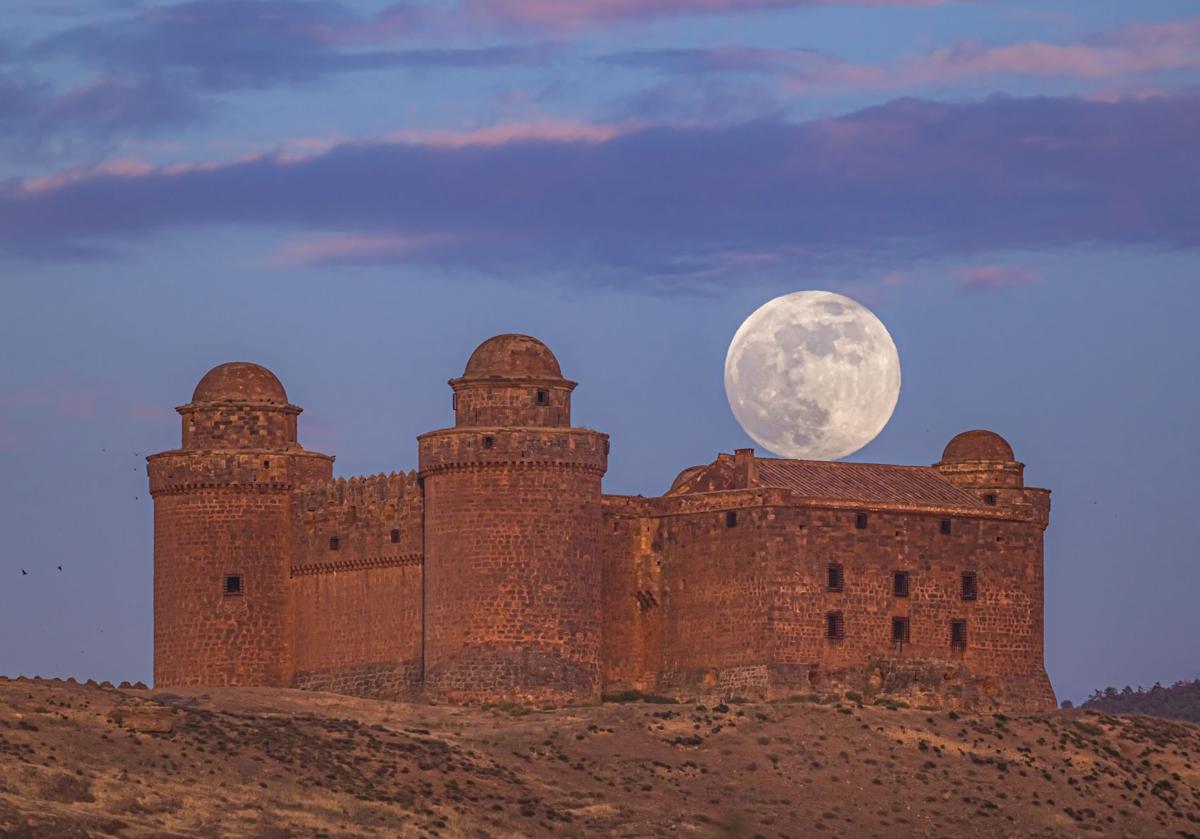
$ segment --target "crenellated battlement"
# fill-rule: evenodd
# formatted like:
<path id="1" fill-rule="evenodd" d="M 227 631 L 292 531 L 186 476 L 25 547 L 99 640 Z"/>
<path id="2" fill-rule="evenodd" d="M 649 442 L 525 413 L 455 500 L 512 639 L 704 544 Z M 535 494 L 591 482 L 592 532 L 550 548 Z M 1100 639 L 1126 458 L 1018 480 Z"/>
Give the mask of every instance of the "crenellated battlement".
<path id="1" fill-rule="evenodd" d="M 306 512 L 316 512 L 323 508 L 344 507 L 364 507 L 401 501 L 405 498 L 421 494 L 416 471 L 379 473 L 369 476 L 339 477 L 321 485 L 311 487 L 297 494 L 297 507 Z"/>

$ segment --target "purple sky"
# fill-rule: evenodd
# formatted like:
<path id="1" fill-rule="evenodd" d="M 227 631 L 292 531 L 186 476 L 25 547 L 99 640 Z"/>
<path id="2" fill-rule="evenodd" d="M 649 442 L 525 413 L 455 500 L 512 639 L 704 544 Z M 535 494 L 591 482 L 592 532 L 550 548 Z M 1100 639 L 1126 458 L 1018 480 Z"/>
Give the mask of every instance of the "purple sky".
<path id="1" fill-rule="evenodd" d="M 515 330 L 545 338 L 579 386 L 576 419 L 614 434 L 608 491 L 660 493 L 681 469 L 748 443 L 725 404 L 720 370 L 728 341 L 744 317 L 773 295 L 815 287 L 847 293 L 872 306 L 896 336 L 906 381 L 892 425 L 854 460 L 931 464 L 953 433 L 982 425 L 1008 436 L 1034 483 L 1056 490 L 1047 548 L 1047 663 L 1059 696 L 1078 699 L 1095 687 L 1200 677 L 1199 569 L 1191 519 L 1191 484 L 1199 469 L 1196 314 L 1200 307 L 1200 11 L 1192 0 L 1021 2 L 910 0 L 460 0 L 401 2 L 14 0 L 0 9 L 0 292 L 0 673 L 148 680 L 150 669 L 150 513 L 142 456 L 178 444 L 177 406 L 208 367 L 236 358 L 271 366 L 300 405 L 303 443 L 337 455 L 339 475 L 415 467 L 415 434 L 450 423 L 448 379 L 485 336 Z"/>

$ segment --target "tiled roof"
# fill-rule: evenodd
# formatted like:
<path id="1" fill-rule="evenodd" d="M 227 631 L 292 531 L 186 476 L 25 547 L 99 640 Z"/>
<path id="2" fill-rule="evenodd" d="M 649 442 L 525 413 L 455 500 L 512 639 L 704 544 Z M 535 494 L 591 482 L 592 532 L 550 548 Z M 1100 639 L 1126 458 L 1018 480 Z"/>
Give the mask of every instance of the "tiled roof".
<path id="1" fill-rule="evenodd" d="M 929 467 L 884 465 L 837 462 L 757 458 L 758 485 L 788 489 L 809 497 L 827 499 L 842 499 L 872 503 L 925 504 L 943 506 L 982 506 L 976 498 L 948 482 L 935 470 Z"/>

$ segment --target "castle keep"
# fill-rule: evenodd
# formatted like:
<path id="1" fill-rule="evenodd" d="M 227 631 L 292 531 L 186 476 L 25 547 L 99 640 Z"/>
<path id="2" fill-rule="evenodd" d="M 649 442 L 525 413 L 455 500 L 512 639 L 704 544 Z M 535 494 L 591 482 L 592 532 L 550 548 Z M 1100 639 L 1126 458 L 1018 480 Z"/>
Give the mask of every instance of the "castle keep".
<path id="1" fill-rule="evenodd" d="M 759 458 L 748 448 L 683 471 L 662 497 L 604 495 L 601 486 L 610 448 L 607 434 L 571 425 L 572 390 L 551 350 L 532 337 L 509 334 L 491 338 L 476 349 L 452 387 L 455 426 L 420 435 L 418 471 L 334 480 L 332 456 L 306 451 L 297 440 L 297 408 L 272 372 L 251 363 L 221 364 L 203 377 L 182 414 L 182 446 L 147 458 L 154 513 L 154 675 L 156 686 L 223 685 L 294 687 L 376 697 L 462 702 L 583 703 L 628 690 L 677 696 L 782 697 L 803 694 L 888 695 L 920 705 L 1018 710 L 1051 708 L 1055 699 L 1043 665 L 1043 536 L 1050 510 L 1049 491 L 1024 487 L 1023 466 L 1003 438 L 984 430 L 957 436 L 932 468 Z"/>

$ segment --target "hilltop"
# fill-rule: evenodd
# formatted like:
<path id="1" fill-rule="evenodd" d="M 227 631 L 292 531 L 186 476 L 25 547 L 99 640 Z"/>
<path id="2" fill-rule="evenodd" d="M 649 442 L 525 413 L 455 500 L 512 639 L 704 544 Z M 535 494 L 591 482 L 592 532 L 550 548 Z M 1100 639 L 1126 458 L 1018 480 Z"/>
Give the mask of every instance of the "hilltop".
<path id="1" fill-rule="evenodd" d="M 1169 687 L 1157 684 L 1148 690 L 1140 687 L 1135 690 L 1127 686 L 1121 691 L 1111 687 L 1101 691 L 1097 691 L 1083 704 L 1083 708 L 1104 713 L 1131 714 L 1143 714 L 1200 723 L 1200 679 L 1193 681 L 1180 681 Z"/>
<path id="2" fill-rule="evenodd" d="M 1007 837 L 1075 835 L 1200 837 L 1200 726 L 1155 719 L 1069 711 L 1014 718 L 880 706 L 820 704 L 812 696 L 768 704 L 663 704 L 634 701 L 596 707 L 537 710 L 513 705 L 474 709 L 389 703 L 293 690 L 250 689 L 147 691 L 26 679 L 0 681 L 0 837 L 204 837 L 529 836 L 848 837 L 939 836 Z"/>

